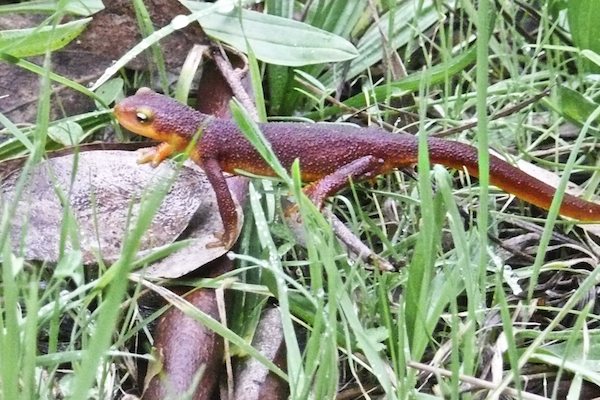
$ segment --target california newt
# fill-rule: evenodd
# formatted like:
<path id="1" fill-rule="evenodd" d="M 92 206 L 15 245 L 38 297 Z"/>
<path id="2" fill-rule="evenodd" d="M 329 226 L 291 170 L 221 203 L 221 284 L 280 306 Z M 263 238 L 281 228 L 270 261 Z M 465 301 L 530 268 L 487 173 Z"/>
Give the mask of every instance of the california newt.
<path id="1" fill-rule="evenodd" d="M 184 150 L 198 131 L 202 130 L 202 135 L 190 156 L 205 172 L 214 189 L 224 226 L 223 243 L 230 244 L 237 225 L 237 212 L 222 172 L 234 174 L 240 170 L 263 176 L 273 176 L 274 172 L 245 138 L 233 121 L 211 117 L 147 88 L 140 88 L 136 94 L 121 101 L 115 107 L 116 118 L 125 128 L 162 143 L 140 160 L 157 165 L 172 153 Z M 313 183 L 304 190 L 318 206 L 328 197 L 348 184 L 349 179 L 359 180 L 390 172 L 394 169 L 413 165 L 417 162 L 418 138 L 408 134 L 393 134 L 377 128 L 363 128 L 329 124 L 301 123 L 263 123 L 260 128 L 282 165 L 288 169 L 297 158 L 300 162 L 302 180 Z M 493 155 L 490 158 L 490 183 L 540 208 L 548 209 L 555 193 L 555 189 Z M 428 149 L 431 162 L 458 169 L 465 168 L 470 175 L 478 177 L 478 157 L 476 148 L 463 143 L 435 138 L 428 138 Z M 582 221 L 600 221 L 600 205 L 565 194 L 559 214 Z"/>

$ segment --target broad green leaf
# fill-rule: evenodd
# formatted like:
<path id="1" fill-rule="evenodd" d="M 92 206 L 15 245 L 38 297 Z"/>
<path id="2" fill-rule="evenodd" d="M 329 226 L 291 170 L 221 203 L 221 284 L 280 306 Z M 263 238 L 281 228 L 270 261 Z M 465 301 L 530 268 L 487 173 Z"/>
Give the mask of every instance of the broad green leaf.
<path id="1" fill-rule="evenodd" d="M 0 14 L 9 13 L 29 13 L 33 12 L 44 13 L 52 13 L 58 11 L 58 6 L 59 2 L 55 0 L 41 0 L 39 1 L 29 1 L 12 4 L 7 4 L 0 6 Z M 105 8 L 101 0 L 72 0 L 67 2 L 62 11 L 66 13 L 82 16 L 89 16 Z"/>
<path id="2" fill-rule="evenodd" d="M 122 78 L 114 78 L 105 83 L 101 86 L 95 91 L 96 95 L 102 100 L 103 104 L 109 104 L 116 100 L 118 96 L 122 93 L 124 83 Z M 103 106 L 96 101 L 98 109 Z"/>
<path id="3" fill-rule="evenodd" d="M 600 68 L 600 53 L 587 49 L 585 49 L 581 51 L 581 55 L 585 57 L 589 60 L 595 64 Z"/>
<path id="4" fill-rule="evenodd" d="M 216 12 L 198 19 L 199 23 L 207 34 L 240 50 L 246 51 L 246 40 L 252 48 L 257 58 L 262 61 L 273 64 L 292 66 L 299 66 L 312 64 L 343 61 L 351 59 L 357 56 L 357 51 L 351 43 L 338 36 L 303 23 L 289 19 L 238 8 L 236 7 L 231 13 Z M 188 1 L 181 2 L 192 11 L 200 11 L 212 5 Z"/>
<path id="5" fill-rule="evenodd" d="M 93 18 L 86 18 L 55 26 L 47 26 L 32 28 L 0 31 L 0 52 L 8 54 L 14 57 L 28 57 L 43 54 L 48 50 L 52 51 L 57 50 L 63 47 L 79 35 L 83 31 L 87 24 Z"/>
<path id="6" fill-rule="evenodd" d="M 575 90 L 562 86 L 558 88 L 559 102 L 557 106 L 557 109 L 560 114 L 567 119 L 579 125 L 583 125 L 588 118 L 600 105 L 590 100 Z"/>
<path id="7" fill-rule="evenodd" d="M 536 351 L 533 358 L 548 364 L 555 365 L 573 373 L 581 375 L 587 380 L 600 386 L 600 337 L 596 334 L 591 334 L 589 344 L 585 343 L 579 338 L 573 346 L 569 346 L 565 341 L 543 347 Z"/>
<path id="8" fill-rule="evenodd" d="M 83 130 L 80 125 L 75 122 L 71 121 L 65 121 L 51 126 L 50 126 L 48 130 L 48 135 L 52 140 L 65 146 L 72 146 L 80 143 L 83 137 Z"/>
<path id="9" fill-rule="evenodd" d="M 568 20 L 573 42 L 580 50 L 589 49 L 596 53 L 600 54 L 600 2 L 597 0 L 572 0 L 567 3 Z M 587 71 L 600 72 L 600 67 L 586 60 L 582 64 Z"/>

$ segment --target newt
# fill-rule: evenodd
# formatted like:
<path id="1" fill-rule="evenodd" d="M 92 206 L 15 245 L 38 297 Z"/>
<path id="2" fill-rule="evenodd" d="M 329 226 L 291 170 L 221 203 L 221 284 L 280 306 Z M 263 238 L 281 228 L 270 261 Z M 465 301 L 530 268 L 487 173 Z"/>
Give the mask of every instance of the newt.
<path id="1" fill-rule="evenodd" d="M 224 225 L 223 244 L 231 244 L 237 224 L 236 209 L 223 173 L 235 174 L 240 170 L 263 176 L 274 176 L 274 172 L 245 138 L 233 121 L 205 115 L 177 101 L 146 88 L 140 88 L 135 95 L 124 99 L 115 106 L 114 113 L 120 124 L 132 132 L 161 142 L 157 147 L 142 157 L 139 162 L 150 162 L 155 166 L 173 153 L 184 151 L 198 131 L 203 133 L 190 154 L 191 159 L 203 169 L 216 194 L 219 211 Z M 372 177 L 416 164 L 418 151 L 418 138 L 407 133 L 390 133 L 381 129 L 329 124 L 286 122 L 259 123 L 260 128 L 282 165 L 289 169 L 296 159 L 300 161 L 302 181 L 310 183 L 304 190 L 319 208 L 326 199 L 347 185 L 350 179 L 355 181 Z M 554 188 L 495 156 L 490 155 L 490 183 L 522 200 L 547 210 L 550 206 L 555 192 Z M 431 137 L 428 141 L 428 150 L 431 163 L 457 169 L 463 169 L 476 178 L 478 174 L 478 157 L 476 148 L 460 142 Z M 600 221 L 600 205 L 565 193 L 559 211 L 561 215 L 581 221 Z"/>

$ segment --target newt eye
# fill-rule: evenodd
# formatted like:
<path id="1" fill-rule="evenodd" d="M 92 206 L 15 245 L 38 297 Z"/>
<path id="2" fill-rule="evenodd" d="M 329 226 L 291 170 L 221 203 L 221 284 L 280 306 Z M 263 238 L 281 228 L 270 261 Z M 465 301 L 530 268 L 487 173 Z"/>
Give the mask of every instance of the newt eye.
<path id="1" fill-rule="evenodd" d="M 153 117 L 153 115 L 151 111 L 142 109 L 138 109 L 135 114 L 137 122 L 142 125 L 144 125 L 148 124 L 152 121 Z"/>

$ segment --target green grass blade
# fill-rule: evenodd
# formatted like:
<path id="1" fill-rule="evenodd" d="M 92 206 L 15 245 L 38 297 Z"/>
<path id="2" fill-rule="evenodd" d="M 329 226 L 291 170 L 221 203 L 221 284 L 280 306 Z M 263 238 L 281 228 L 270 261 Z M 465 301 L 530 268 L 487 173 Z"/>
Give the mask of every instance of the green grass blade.
<path id="1" fill-rule="evenodd" d="M 148 11 L 143 1 L 141 0 L 133 0 L 133 5 L 139 29 L 143 36 L 147 37 L 154 33 L 154 27 Z M 169 83 L 164 57 L 160 47 L 156 43 L 150 46 L 152 57 L 152 61 L 151 65 L 156 68 L 158 73 L 160 82 L 163 89 L 164 93 L 168 93 Z"/>
<path id="2" fill-rule="evenodd" d="M 342 102 L 346 107 L 357 109 L 361 109 L 374 102 L 384 102 L 389 93 L 390 94 L 399 96 L 406 93 L 418 91 L 420 83 L 427 77 L 429 84 L 434 85 L 443 83 L 464 71 L 466 68 L 474 63 L 476 59 L 476 48 L 474 47 L 461 54 L 443 63 L 435 65 L 425 70 L 411 74 L 400 80 L 383 84 L 374 88 L 370 92 L 370 98 L 366 99 L 364 94 L 358 94 Z M 308 113 L 307 117 L 313 119 L 326 118 L 344 111 L 338 106 L 330 106 L 318 113 Z"/>
<path id="3" fill-rule="evenodd" d="M 5 4 L 0 6 L 0 14 L 19 13 L 32 13 L 30 12 L 49 13 L 59 11 L 59 3 L 55 0 L 40 0 L 38 1 L 25 1 L 14 4 Z M 101 0 L 73 0 L 75 1 L 70 1 L 62 8 L 62 12 L 82 16 L 89 16 L 104 9 L 104 6 Z"/>
<path id="4" fill-rule="evenodd" d="M 478 163 L 479 167 L 478 176 L 480 187 L 479 197 L 480 201 L 477 221 L 479 230 L 480 249 L 479 260 L 479 279 L 481 288 L 485 288 L 485 279 L 488 262 L 488 237 L 489 209 L 488 205 L 489 191 L 489 164 L 488 113 L 488 90 L 489 46 L 490 4 L 489 0 L 480 0 L 477 16 L 477 25 L 478 33 L 476 46 L 477 50 L 476 76 L 477 88 L 477 104 L 476 104 L 478 148 Z"/>
<path id="5" fill-rule="evenodd" d="M 425 30 L 438 21 L 438 14 L 432 0 L 424 0 L 417 2 L 403 2 L 394 10 L 392 35 L 388 39 L 390 48 L 396 49 L 407 44 L 420 32 Z M 380 17 L 379 27 L 373 26 L 363 35 L 357 44 L 358 57 L 351 60 L 348 70 L 343 72 L 346 79 L 351 79 L 381 60 L 385 43 L 382 42 L 380 30 L 386 33 L 390 31 L 389 22 L 390 18 L 385 14 Z M 340 77 L 333 70 L 324 74 L 320 79 L 325 87 L 335 87 Z"/>

